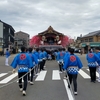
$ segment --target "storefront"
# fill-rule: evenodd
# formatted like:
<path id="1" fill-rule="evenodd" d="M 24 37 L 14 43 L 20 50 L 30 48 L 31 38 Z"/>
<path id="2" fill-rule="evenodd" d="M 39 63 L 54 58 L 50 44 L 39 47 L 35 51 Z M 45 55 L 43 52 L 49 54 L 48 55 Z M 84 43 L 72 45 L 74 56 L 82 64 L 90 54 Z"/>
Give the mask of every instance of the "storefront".
<path id="1" fill-rule="evenodd" d="M 87 54 L 86 53 L 88 52 L 89 47 L 89 43 L 82 43 L 81 45 L 83 53 Z"/>
<path id="2" fill-rule="evenodd" d="M 84 48 L 86 45 L 86 43 L 82 43 L 81 47 Z"/>
<path id="3" fill-rule="evenodd" d="M 94 52 L 96 47 L 100 47 L 100 42 L 93 42 L 91 43 L 90 44 L 90 48 L 94 49 L 93 50 Z"/>
<path id="4" fill-rule="evenodd" d="M 100 47 L 100 42 L 92 42 L 91 44 L 90 42 L 90 47 Z"/>
<path id="5" fill-rule="evenodd" d="M 100 47 L 100 42 L 91 42 L 89 43 L 82 43 L 81 45 L 83 53 L 87 53 L 89 48 L 92 48 L 94 52 L 96 47 Z"/>

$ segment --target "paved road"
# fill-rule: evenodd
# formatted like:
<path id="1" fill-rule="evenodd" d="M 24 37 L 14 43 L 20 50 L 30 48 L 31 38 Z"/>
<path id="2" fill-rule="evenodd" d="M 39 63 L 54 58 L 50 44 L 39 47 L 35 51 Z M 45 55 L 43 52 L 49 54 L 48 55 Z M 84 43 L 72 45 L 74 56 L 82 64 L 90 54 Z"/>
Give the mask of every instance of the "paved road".
<path id="1" fill-rule="evenodd" d="M 13 69 L 9 66 L 5 66 L 4 63 L 5 58 L 4 57 L 0 57 L 0 91 L 0 100 L 99 100 L 100 96 L 100 83 L 96 82 L 97 83 L 91 83 L 90 80 L 89 69 L 88 71 L 87 63 L 85 59 L 85 55 L 78 55 L 81 59 L 83 63 L 84 67 L 79 71 L 78 80 L 78 94 L 77 96 L 73 96 L 71 91 L 67 86 L 67 80 L 64 79 L 64 75 L 63 73 L 59 73 L 58 66 L 57 62 L 55 61 L 48 61 L 46 62 L 46 66 L 45 71 L 41 71 L 39 75 L 38 76 L 34 78 L 34 85 L 32 85 L 28 84 L 27 90 L 27 94 L 24 98 L 19 90 L 18 83 L 16 82 L 17 78 L 17 74 L 12 74 L 8 71 L 10 71 Z M 12 55 L 9 60 L 9 62 L 10 64 L 12 60 L 15 55 Z M 6 85 L 8 86 L 3 87 L 1 86 Z M 72 85 L 72 89 L 73 91 L 73 87 Z M 98 73 L 97 76 L 98 78 Z M 12 82 L 14 83 L 11 83 Z M 10 83 L 12 84 L 9 84 Z"/>

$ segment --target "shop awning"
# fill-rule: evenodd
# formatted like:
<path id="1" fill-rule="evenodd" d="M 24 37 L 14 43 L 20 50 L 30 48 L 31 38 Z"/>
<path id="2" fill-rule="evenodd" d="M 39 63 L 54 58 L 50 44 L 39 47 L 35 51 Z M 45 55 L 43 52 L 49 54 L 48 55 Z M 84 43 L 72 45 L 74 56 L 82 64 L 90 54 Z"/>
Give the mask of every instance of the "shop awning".
<path id="1" fill-rule="evenodd" d="M 100 47 L 100 42 L 96 43 L 98 42 L 94 43 L 96 42 L 92 43 L 90 43 L 90 47 Z"/>
<path id="2" fill-rule="evenodd" d="M 86 45 L 86 43 L 82 43 L 82 47 L 85 47 Z"/>

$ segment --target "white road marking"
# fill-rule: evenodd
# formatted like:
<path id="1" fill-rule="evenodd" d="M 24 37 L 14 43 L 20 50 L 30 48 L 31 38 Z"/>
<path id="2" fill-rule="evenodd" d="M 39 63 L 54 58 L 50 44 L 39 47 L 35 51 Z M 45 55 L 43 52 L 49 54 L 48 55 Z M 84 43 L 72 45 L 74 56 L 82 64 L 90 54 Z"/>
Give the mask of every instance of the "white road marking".
<path id="1" fill-rule="evenodd" d="M 53 70 L 52 76 L 52 80 L 60 80 L 61 78 L 60 77 L 59 70 Z"/>
<path id="2" fill-rule="evenodd" d="M 97 73 L 96 71 L 96 76 L 99 77 L 98 71 Z M 87 69 L 88 71 L 90 70 L 88 69 Z"/>
<path id="3" fill-rule="evenodd" d="M 47 71 L 41 71 L 35 80 L 36 81 L 44 81 Z"/>
<path id="4" fill-rule="evenodd" d="M 79 73 L 82 77 L 87 79 L 91 77 L 90 76 L 84 72 L 84 71 L 80 69 L 79 72 Z"/>
<path id="5" fill-rule="evenodd" d="M 18 73 L 14 73 L 16 74 L 13 74 L 4 79 L 0 81 L 0 84 L 4 84 L 9 82 L 10 81 L 18 75 Z"/>
<path id="6" fill-rule="evenodd" d="M 63 79 L 66 91 L 68 95 L 69 100 L 74 100 L 74 98 L 72 94 L 70 89 L 68 88 L 68 84 L 66 79 Z"/>
<path id="7" fill-rule="evenodd" d="M 1 73 L 0 76 L 1 77 L 5 76 L 7 73 Z"/>

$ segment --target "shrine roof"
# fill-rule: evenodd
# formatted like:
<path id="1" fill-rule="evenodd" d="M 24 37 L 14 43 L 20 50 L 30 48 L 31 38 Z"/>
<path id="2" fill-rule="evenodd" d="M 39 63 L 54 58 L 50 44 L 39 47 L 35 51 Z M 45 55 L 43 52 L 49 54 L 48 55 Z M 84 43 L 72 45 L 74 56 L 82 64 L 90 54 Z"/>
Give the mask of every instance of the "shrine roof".
<path id="1" fill-rule="evenodd" d="M 65 34 L 59 32 L 55 30 L 50 26 L 49 25 L 48 29 L 42 32 L 38 33 L 38 35 L 43 35 L 50 34 L 63 35 Z"/>

